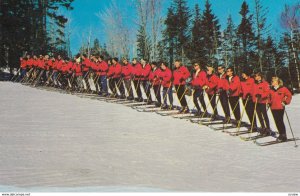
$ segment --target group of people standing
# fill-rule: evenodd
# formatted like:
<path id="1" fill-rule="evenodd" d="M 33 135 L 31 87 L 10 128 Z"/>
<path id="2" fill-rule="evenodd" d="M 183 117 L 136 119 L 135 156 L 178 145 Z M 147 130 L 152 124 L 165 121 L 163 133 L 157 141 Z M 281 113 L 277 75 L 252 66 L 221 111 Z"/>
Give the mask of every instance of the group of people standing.
<path id="1" fill-rule="evenodd" d="M 175 60 L 174 65 L 175 69 L 172 71 L 166 62 L 153 62 L 149 63 L 143 59 L 139 61 L 135 58 L 130 62 L 124 57 L 120 63 L 117 57 L 109 59 L 105 61 L 102 55 L 96 55 L 89 58 L 85 55 L 77 55 L 73 61 L 67 58 L 63 59 L 59 54 L 56 58 L 51 58 L 47 55 L 33 56 L 28 55 L 24 58 L 20 58 L 20 81 L 31 80 L 40 85 L 47 85 L 51 83 L 55 86 L 61 88 L 82 91 L 90 78 L 97 86 L 96 90 L 100 96 L 107 96 L 121 99 L 125 99 L 152 104 L 163 109 L 173 109 L 173 94 L 174 90 L 181 105 L 179 113 L 189 113 L 190 110 L 185 96 L 188 90 L 188 86 L 193 89 L 192 96 L 196 111 L 195 116 L 202 117 L 210 116 L 212 120 L 221 118 L 216 107 L 220 101 L 225 117 L 224 122 L 230 122 L 239 126 L 241 122 L 241 115 L 245 110 L 251 124 L 251 131 L 259 131 L 263 135 L 268 135 L 272 133 L 270 126 L 269 118 L 267 114 L 267 107 L 271 109 L 279 134 L 278 141 L 287 141 L 286 131 L 283 118 L 284 116 L 285 105 L 290 104 L 292 97 L 291 93 L 283 84 L 282 79 L 273 76 L 271 86 L 264 78 L 262 72 L 255 72 L 249 67 L 244 68 L 241 73 L 241 77 L 236 74 L 233 67 L 225 68 L 225 65 L 219 65 L 215 74 L 215 67 L 209 65 L 204 66 L 197 63 L 192 64 L 194 70 L 191 74 L 187 67 L 183 65 L 180 60 Z M 209 116 L 207 108 L 210 106 L 214 109 Z M 205 92 L 209 99 L 209 103 L 206 103 L 204 98 Z M 146 100 L 142 95 L 142 89 L 146 95 Z M 231 110 L 235 119 L 231 120 Z M 239 105 L 242 98 L 243 108 Z M 151 88 L 154 92 L 154 98 L 151 94 Z M 260 128 L 258 126 L 256 117 L 258 117 Z M 134 92 L 138 95 L 134 98 Z"/>

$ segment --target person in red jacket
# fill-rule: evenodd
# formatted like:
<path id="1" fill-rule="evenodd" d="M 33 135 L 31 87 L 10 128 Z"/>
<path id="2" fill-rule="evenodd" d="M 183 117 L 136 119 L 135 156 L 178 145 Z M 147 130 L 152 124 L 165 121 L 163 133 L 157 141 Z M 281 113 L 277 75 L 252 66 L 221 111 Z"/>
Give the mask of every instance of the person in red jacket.
<path id="1" fill-rule="evenodd" d="M 114 74 L 115 67 L 112 64 L 112 60 L 110 57 L 107 61 L 108 65 L 107 80 L 108 78 L 108 86 L 111 92 L 112 93 L 108 96 L 114 97 L 115 95 L 113 93 L 114 87 L 115 89 L 114 84 L 114 79 L 112 78 Z"/>
<path id="2" fill-rule="evenodd" d="M 153 85 L 154 92 L 157 102 L 155 104 L 156 107 L 160 107 L 162 105 L 161 102 L 161 91 L 160 93 L 161 87 L 161 79 L 160 81 L 161 73 L 161 69 L 157 67 L 157 62 L 152 62 L 151 65 L 152 69 L 149 75 L 149 82 L 150 80 L 152 87 Z"/>
<path id="3" fill-rule="evenodd" d="M 151 84 L 149 82 L 149 75 L 151 71 L 151 67 L 149 63 L 147 63 L 147 60 L 143 59 L 141 59 L 142 70 L 141 73 L 141 83 L 142 85 L 147 98 L 147 104 L 151 104 L 152 103 L 151 92 L 150 93 Z"/>
<path id="4" fill-rule="evenodd" d="M 83 88 L 83 83 L 82 79 L 83 81 L 82 74 L 83 76 L 82 69 L 82 68 L 80 56 L 79 54 L 75 56 L 75 64 L 74 62 L 73 67 L 72 69 L 75 75 L 76 76 L 74 76 L 76 80 L 75 84 L 75 88 L 78 90 L 82 90 Z M 71 84 L 72 86 L 74 85 L 72 84 Z"/>
<path id="5" fill-rule="evenodd" d="M 279 135 L 277 139 L 277 141 L 286 141 L 287 139 L 286 130 L 283 117 L 284 117 L 285 108 L 285 104 L 286 105 L 290 104 L 292 98 L 292 94 L 287 88 L 283 86 L 283 83 L 281 79 L 277 77 L 273 77 L 271 85 L 272 85 L 270 92 L 270 105 L 271 109 Z"/>
<path id="6" fill-rule="evenodd" d="M 253 96 L 253 90 L 255 83 L 254 79 L 251 76 L 253 72 L 251 68 L 247 67 L 245 67 L 242 71 L 241 89 L 241 93 L 243 102 L 245 109 L 247 115 L 250 123 L 253 121 L 253 127 L 252 131 L 256 131 L 257 129 L 256 115 L 254 115 L 254 103 L 252 98 Z"/>
<path id="7" fill-rule="evenodd" d="M 167 67 L 167 63 L 163 62 L 162 61 L 160 66 L 161 70 L 161 77 L 160 75 L 161 84 L 163 88 L 163 100 L 164 104 L 162 105 L 161 106 L 162 109 L 173 109 L 173 100 L 172 83 L 171 81 L 172 77 L 172 71 Z M 170 105 L 167 104 L 167 94 L 168 96 Z"/>
<path id="8" fill-rule="evenodd" d="M 26 74 L 27 70 L 26 69 L 26 65 L 27 61 L 26 63 L 26 58 L 24 58 L 20 57 L 20 68 L 21 72 L 20 70 L 21 75 L 19 79 L 23 79 Z"/>
<path id="9" fill-rule="evenodd" d="M 118 59 L 119 58 L 115 57 L 112 59 L 112 63 L 114 67 L 114 73 L 112 77 L 114 81 L 114 86 L 113 93 L 117 98 L 124 99 L 126 98 L 125 94 L 125 90 L 123 84 L 122 71 L 122 67 L 120 63 L 119 64 Z M 117 95 L 117 88 L 118 88 L 120 92 L 120 96 Z"/>
<path id="10" fill-rule="evenodd" d="M 134 87 L 137 94 L 137 98 L 134 100 L 141 102 L 143 101 L 142 94 L 140 86 L 142 75 L 143 70 L 141 64 L 138 62 L 136 58 L 133 58 L 132 61 L 133 69 L 134 79 L 133 83 L 134 81 Z"/>
<path id="11" fill-rule="evenodd" d="M 239 77 L 234 73 L 234 68 L 232 67 L 228 67 L 226 71 L 228 84 L 228 88 L 227 92 L 226 92 L 229 98 L 229 102 L 235 118 L 236 122 L 239 122 L 241 117 L 239 100 L 241 91 L 241 85 Z"/>
<path id="12" fill-rule="evenodd" d="M 98 74 L 100 75 L 100 80 L 99 78 L 100 84 L 101 91 L 100 92 L 102 96 L 107 96 L 108 94 L 107 79 L 108 65 L 104 60 L 104 56 L 102 55 L 98 56 L 100 57 L 96 57 L 98 58 L 99 66 Z"/>
<path id="13" fill-rule="evenodd" d="M 186 88 L 185 86 L 186 82 L 186 78 L 187 80 L 190 76 L 190 73 L 186 67 L 182 65 L 181 61 L 180 60 L 176 60 L 174 64 L 175 65 L 175 69 L 173 72 L 173 76 L 174 80 L 173 83 L 175 87 L 177 95 L 178 98 L 182 107 L 181 108 L 179 112 L 180 113 L 188 113 L 189 111 L 189 110 L 185 96 Z"/>
<path id="14" fill-rule="evenodd" d="M 221 103 L 221 105 L 223 109 L 225 116 L 224 122 L 226 122 L 230 120 L 230 111 L 228 101 L 228 96 L 226 92 L 228 89 L 229 88 L 227 79 L 226 78 L 225 66 L 224 65 L 220 65 L 219 67 L 218 65 L 219 82 L 218 83 L 217 92 L 219 95 L 219 99 Z"/>
<path id="15" fill-rule="evenodd" d="M 195 116 L 199 116 L 203 115 L 201 111 L 201 109 L 198 103 L 198 98 L 204 110 L 206 113 L 206 105 L 204 99 L 204 92 L 203 87 L 206 85 L 207 81 L 206 73 L 204 69 L 200 67 L 201 66 L 197 63 L 195 63 L 194 66 L 195 73 L 194 73 L 192 78 L 191 85 L 192 86 L 194 90 L 193 95 L 193 101 L 197 110 Z"/>
<path id="16" fill-rule="evenodd" d="M 256 105 L 256 112 L 260 122 L 262 129 L 260 133 L 261 135 L 266 136 L 272 134 L 270 127 L 269 119 L 267 113 L 266 107 L 270 102 L 269 98 L 270 96 L 270 92 L 269 83 L 263 79 L 263 76 L 261 72 L 256 72 L 254 75 L 255 82 L 253 90 L 253 95 L 252 97 L 253 101 Z"/>
<path id="17" fill-rule="evenodd" d="M 206 85 L 203 86 L 203 88 L 206 92 L 210 101 L 210 103 L 214 111 L 213 110 L 213 114 L 211 118 L 212 121 L 218 118 L 218 113 L 216 105 L 216 99 L 217 89 L 219 81 L 219 77 L 214 74 L 214 69 L 211 65 L 207 65 L 207 76 Z"/>
<path id="18" fill-rule="evenodd" d="M 129 100 L 133 100 L 134 98 L 132 89 L 131 84 L 131 78 L 133 73 L 133 69 L 132 65 L 128 62 L 127 58 L 123 58 L 122 77 L 123 76 L 125 87 L 128 93 L 128 95 L 127 99 Z"/>

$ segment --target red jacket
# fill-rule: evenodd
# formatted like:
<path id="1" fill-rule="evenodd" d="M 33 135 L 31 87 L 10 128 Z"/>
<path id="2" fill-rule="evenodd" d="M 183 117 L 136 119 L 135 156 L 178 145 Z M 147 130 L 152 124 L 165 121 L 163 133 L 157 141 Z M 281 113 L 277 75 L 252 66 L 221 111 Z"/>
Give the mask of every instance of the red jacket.
<path id="1" fill-rule="evenodd" d="M 38 59 L 33 59 L 32 61 L 33 63 L 32 62 L 33 67 L 38 67 Z"/>
<path id="2" fill-rule="evenodd" d="M 29 59 L 28 58 L 26 62 L 27 64 L 26 65 L 31 68 L 33 65 L 33 60 L 34 59 L 30 58 Z"/>
<path id="3" fill-rule="evenodd" d="M 292 94 L 291 93 L 287 88 L 282 86 L 277 89 L 273 88 L 271 88 L 270 93 L 270 102 L 271 110 L 279 110 L 284 109 L 283 102 L 286 105 L 290 104 L 292 98 Z"/>
<path id="4" fill-rule="evenodd" d="M 253 102 L 259 101 L 257 102 L 259 103 L 270 103 L 269 96 L 270 98 L 269 94 L 270 96 L 270 90 L 268 82 L 264 81 L 260 81 L 262 82 L 256 83 L 254 84 L 253 91 L 253 98 L 252 96 Z M 256 95 L 261 95 L 261 99 L 257 100 Z"/>
<path id="5" fill-rule="evenodd" d="M 219 76 L 219 80 L 217 89 L 222 89 L 226 91 L 229 89 L 229 84 L 226 78 L 227 78 L 226 75 L 226 73 L 224 73 L 224 74 Z"/>
<path id="6" fill-rule="evenodd" d="M 229 86 L 228 90 L 230 90 L 233 92 L 228 96 L 233 97 L 235 97 L 240 95 L 241 89 L 241 85 L 239 77 L 235 75 L 236 76 L 232 76 L 231 80 L 229 77 L 227 77 Z"/>
<path id="7" fill-rule="evenodd" d="M 21 59 L 23 60 L 20 60 L 20 68 L 25 69 L 27 64 L 27 63 L 25 59 Z"/>
<path id="8" fill-rule="evenodd" d="M 156 69 L 151 71 L 149 75 L 149 80 L 152 84 L 154 86 L 160 85 L 161 84 L 160 77 L 162 77 L 162 73 L 161 69 L 157 68 Z"/>
<path id="9" fill-rule="evenodd" d="M 88 71 L 91 66 L 91 62 L 90 59 L 86 58 L 85 58 L 82 63 L 83 67 L 83 71 L 85 72 Z"/>
<path id="10" fill-rule="evenodd" d="M 107 73 L 108 69 L 108 65 L 105 61 L 101 61 L 100 63 L 99 61 L 99 72 L 100 76 L 105 76 Z"/>
<path id="11" fill-rule="evenodd" d="M 75 76 L 82 76 L 83 74 L 82 73 L 81 64 L 79 63 L 80 64 L 74 63 L 73 66 L 73 68 L 72 68 L 75 73 Z"/>
<path id="12" fill-rule="evenodd" d="M 192 86 L 197 87 L 197 86 L 201 88 L 205 85 L 206 85 L 207 81 L 206 73 L 205 71 L 201 71 L 199 72 L 197 74 L 197 72 L 193 74 L 193 77 L 191 83 Z"/>
<path id="13" fill-rule="evenodd" d="M 47 68 L 45 67 L 45 63 L 44 59 L 39 59 L 38 62 L 38 67 L 42 68 L 43 69 Z"/>
<path id="14" fill-rule="evenodd" d="M 66 73 L 70 72 L 70 68 L 71 70 L 73 66 L 73 64 L 70 60 L 68 63 L 64 63 L 62 69 L 60 70 L 64 73 Z"/>
<path id="15" fill-rule="evenodd" d="M 212 95 L 216 94 L 217 89 L 219 81 L 219 78 L 214 74 L 210 75 L 207 75 L 207 82 L 206 84 L 209 88 L 206 89 L 206 93 L 210 94 L 208 95 Z"/>
<path id="16" fill-rule="evenodd" d="M 120 78 L 121 76 L 122 70 L 122 66 L 118 63 L 117 62 L 115 66 L 114 64 L 114 73 L 112 77 L 113 78 Z"/>
<path id="17" fill-rule="evenodd" d="M 133 73 L 135 77 L 134 80 L 140 80 L 140 78 L 138 77 L 142 76 L 142 74 L 143 70 L 141 65 L 142 64 L 138 63 L 137 64 L 133 66 Z"/>
<path id="18" fill-rule="evenodd" d="M 172 72 L 169 68 L 165 68 L 167 69 L 163 71 L 162 69 L 161 74 L 162 81 L 161 83 L 163 87 L 167 87 L 168 88 L 172 85 L 171 80 L 172 76 Z"/>
<path id="19" fill-rule="evenodd" d="M 122 73 L 124 77 L 125 80 L 127 80 L 131 79 L 132 71 L 133 73 L 133 68 L 131 64 L 129 62 L 128 64 L 123 66 L 122 69 Z"/>
<path id="20" fill-rule="evenodd" d="M 249 77 L 250 78 L 246 78 L 248 79 L 244 81 L 241 81 L 241 89 L 242 97 L 244 100 L 247 99 L 246 95 L 249 94 L 250 94 L 251 97 L 253 97 L 253 90 L 255 82 L 254 79 Z"/>
<path id="21" fill-rule="evenodd" d="M 114 71 L 115 67 L 112 65 L 110 65 L 108 69 L 107 76 L 108 77 L 112 77 L 114 75 Z"/>
<path id="22" fill-rule="evenodd" d="M 53 64 L 53 66 L 54 72 L 58 70 L 62 67 L 63 61 L 62 59 L 58 60 L 58 58 Z"/>
<path id="23" fill-rule="evenodd" d="M 148 80 L 150 72 L 151 72 L 151 66 L 148 64 L 144 65 L 146 66 L 142 66 L 141 75 L 142 76 L 141 80 L 143 81 L 144 80 Z"/>
<path id="24" fill-rule="evenodd" d="M 190 78 L 190 73 L 186 67 L 184 66 L 180 66 L 179 68 L 174 70 L 173 73 L 174 82 L 173 80 L 174 85 L 185 85 L 186 83 L 185 79 L 186 80 L 189 76 Z"/>

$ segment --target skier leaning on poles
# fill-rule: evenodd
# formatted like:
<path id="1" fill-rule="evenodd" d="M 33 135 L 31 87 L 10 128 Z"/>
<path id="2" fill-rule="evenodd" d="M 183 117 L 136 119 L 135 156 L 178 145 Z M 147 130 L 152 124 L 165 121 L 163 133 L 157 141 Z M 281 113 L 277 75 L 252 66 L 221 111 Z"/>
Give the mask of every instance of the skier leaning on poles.
<path id="1" fill-rule="evenodd" d="M 185 96 L 186 90 L 186 80 L 190 77 L 190 73 L 186 66 L 182 65 L 181 61 L 179 60 L 174 61 L 175 69 L 173 72 L 173 80 L 174 78 L 173 84 L 174 84 L 177 96 L 181 105 L 181 110 L 180 108 L 179 113 L 188 113 L 189 111 L 189 110 Z"/>
<path id="2" fill-rule="evenodd" d="M 253 125 L 252 131 L 257 131 L 257 125 L 256 116 L 254 112 L 253 92 L 253 90 L 255 83 L 254 79 L 251 76 L 253 72 L 251 68 L 250 68 L 247 67 L 242 70 L 241 89 L 241 95 L 242 99 L 245 109 L 247 115 L 250 123 L 251 123 L 252 121 Z"/>
<path id="3" fill-rule="evenodd" d="M 99 75 L 98 82 L 99 85 L 101 90 L 100 91 L 100 95 L 105 96 L 109 95 L 108 94 L 107 78 L 108 66 L 107 62 L 104 61 L 104 57 L 101 55 L 96 57 L 98 60 L 98 64 L 99 68 L 97 74 Z"/>
<path id="4" fill-rule="evenodd" d="M 172 82 L 172 72 L 170 68 L 169 69 L 166 62 L 161 62 L 160 64 L 161 72 L 160 81 L 161 79 L 161 84 L 163 88 L 163 103 L 161 106 L 161 108 L 165 110 L 168 109 L 173 109 L 173 99 Z M 167 95 L 169 100 L 170 105 L 167 105 Z"/>
<path id="5" fill-rule="evenodd" d="M 134 84 L 134 88 L 137 94 L 137 99 L 136 97 L 135 101 L 142 102 L 143 102 L 143 99 L 140 85 L 142 76 L 142 65 L 138 62 L 136 58 L 133 58 L 132 61 L 133 68 L 134 80 L 133 79 Z"/>
<path id="6" fill-rule="evenodd" d="M 142 67 L 140 74 L 140 81 L 142 85 L 146 95 L 147 100 L 147 104 L 151 104 L 152 102 L 152 100 L 150 90 L 151 86 L 149 82 L 149 75 L 151 71 L 151 67 L 149 63 L 145 59 L 141 59 L 141 69 Z"/>
<path id="7" fill-rule="evenodd" d="M 160 107 L 162 104 L 161 99 L 161 95 L 160 91 L 161 87 L 161 82 L 160 78 L 162 75 L 161 70 L 158 66 L 158 63 L 156 62 L 151 62 L 151 67 L 152 69 L 149 75 L 149 80 L 153 88 L 156 100 L 157 100 L 155 104 L 156 107 Z"/>
<path id="8" fill-rule="evenodd" d="M 131 64 L 128 62 L 127 58 L 123 58 L 122 61 L 123 61 L 122 72 L 122 76 L 124 80 L 124 84 L 126 89 L 128 93 L 127 99 L 129 100 L 133 100 L 134 98 L 132 89 L 131 85 L 131 81 L 133 72 L 133 68 Z"/>
<path id="9" fill-rule="evenodd" d="M 256 108 L 256 113 L 259 119 L 262 129 L 260 133 L 261 135 L 265 136 L 273 134 L 270 128 L 269 117 L 268 119 L 267 110 L 267 106 L 270 102 L 269 96 L 270 92 L 269 84 L 268 82 L 264 80 L 263 74 L 260 72 L 255 72 L 254 75 L 255 82 L 253 90 L 253 95 L 252 99 L 255 104 L 254 108 Z"/>
<path id="10" fill-rule="evenodd" d="M 220 65 L 219 64 L 218 69 L 219 80 L 217 88 L 217 92 L 219 95 L 219 99 L 221 103 L 221 105 L 223 109 L 225 116 L 224 122 L 228 122 L 230 119 L 230 111 L 228 101 L 228 96 L 226 92 L 228 89 L 228 82 L 226 78 L 225 66 L 224 65 Z"/>
<path id="11" fill-rule="evenodd" d="M 114 89 L 113 91 L 117 98 L 124 99 L 126 98 L 125 94 L 125 90 L 123 85 L 122 84 L 123 79 L 122 76 L 122 67 L 120 63 L 119 64 L 118 59 L 119 58 L 115 57 L 112 59 L 112 63 L 114 67 L 114 73 L 112 77 L 114 82 Z M 117 95 L 117 90 L 118 88 L 120 92 L 120 96 Z"/>
<path id="12" fill-rule="evenodd" d="M 235 118 L 236 122 L 233 123 L 237 124 L 237 122 L 239 122 L 241 117 L 239 100 L 240 98 L 241 86 L 240 79 L 236 74 L 235 76 L 234 68 L 232 67 L 228 67 L 226 71 L 227 78 L 226 76 L 226 78 L 228 82 L 228 88 L 226 92 L 228 97 L 229 103 L 230 105 Z"/>
<path id="13" fill-rule="evenodd" d="M 112 98 L 116 96 L 115 92 L 113 91 L 115 90 L 114 85 L 114 81 L 112 77 L 114 74 L 115 67 L 114 67 L 112 63 L 112 59 L 111 58 L 107 60 L 108 66 L 107 78 L 108 80 L 108 86 L 111 92 L 112 93 L 106 96 L 108 96 Z"/>
<path id="14" fill-rule="evenodd" d="M 194 104 L 197 109 L 195 116 L 202 116 L 202 115 L 206 117 L 206 114 L 203 114 L 207 111 L 206 106 L 204 99 L 204 92 L 203 88 L 207 83 L 207 76 L 205 71 L 203 67 L 202 69 L 198 63 L 194 63 L 194 69 L 195 71 L 192 78 L 191 85 L 194 90 L 193 95 L 193 100 Z M 199 105 L 198 100 L 199 100 L 203 108 L 203 112 L 202 114 L 201 109 Z"/>
<path id="15" fill-rule="evenodd" d="M 278 136 L 277 141 L 286 141 L 287 139 L 286 130 L 283 119 L 285 111 L 285 106 L 291 103 L 292 95 L 291 93 L 287 88 L 283 86 L 283 83 L 281 79 L 277 77 L 273 77 L 272 80 L 270 94 L 270 105 L 271 111 L 273 115 L 276 126 L 279 133 L 279 138 Z"/>
<path id="16" fill-rule="evenodd" d="M 210 101 L 210 103 L 208 103 L 212 106 L 213 110 L 213 113 L 211 119 L 212 121 L 217 119 L 218 117 L 218 113 L 216 105 L 217 88 L 218 86 L 219 80 L 218 76 L 214 73 L 214 69 L 213 66 L 209 65 L 207 65 L 207 78 L 206 83 L 203 87 L 203 88 L 206 92 Z"/>

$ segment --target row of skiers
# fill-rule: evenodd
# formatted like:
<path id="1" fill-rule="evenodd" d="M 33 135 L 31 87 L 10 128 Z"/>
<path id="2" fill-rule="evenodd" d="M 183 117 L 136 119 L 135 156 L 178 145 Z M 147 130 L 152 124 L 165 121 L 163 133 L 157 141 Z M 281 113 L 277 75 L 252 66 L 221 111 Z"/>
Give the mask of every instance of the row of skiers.
<path id="1" fill-rule="evenodd" d="M 185 95 L 188 90 L 187 86 L 191 86 L 193 90 L 192 96 L 194 104 L 197 110 L 195 116 L 207 117 L 207 106 L 204 100 L 204 93 L 208 94 L 209 104 L 213 109 L 211 120 L 220 119 L 217 109 L 218 102 L 220 102 L 225 115 L 224 122 L 240 125 L 241 119 L 241 110 L 239 100 L 241 97 L 244 108 L 251 124 L 251 131 L 258 131 L 263 135 L 269 135 L 273 133 L 270 128 L 269 118 L 267 114 L 267 108 L 271 109 L 279 134 L 278 141 L 286 141 L 287 139 L 284 121 L 285 105 L 290 104 L 292 97 L 291 93 L 283 84 L 282 79 L 273 76 L 271 86 L 264 78 L 261 72 L 253 72 L 251 68 L 247 67 L 243 69 L 241 77 L 237 76 L 233 67 L 229 67 L 226 69 L 224 65 L 218 65 L 216 74 L 214 67 L 210 65 L 201 66 L 197 63 L 193 64 L 194 71 L 192 75 L 179 59 L 174 62 L 175 70 L 171 71 L 166 62 L 154 62 L 148 63 L 142 59 L 139 63 L 135 57 L 131 63 L 125 58 L 122 59 L 122 66 L 117 57 L 104 61 L 103 56 L 93 56 L 89 59 L 86 55 L 76 56 L 72 62 L 70 59 L 62 59 L 60 55 L 56 58 L 49 58 L 48 55 L 31 58 L 28 54 L 27 58 L 20 58 L 21 81 L 25 79 L 34 78 L 41 84 L 47 84 L 52 81 L 56 85 L 62 88 L 74 87 L 80 90 L 83 88 L 82 81 L 92 78 L 98 88 L 99 96 L 108 96 L 123 99 L 133 100 L 141 102 L 146 101 L 148 105 L 153 103 L 153 97 L 151 97 L 150 89 L 154 90 L 156 100 L 155 105 L 164 109 L 173 109 L 173 91 L 174 89 L 181 106 L 179 113 L 189 113 L 188 104 Z M 143 100 L 141 87 L 144 89 L 147 99 Z M 230 107 L 231 107 L 235 120 L 230 120 Z M 261 127 L 262 128 L 258 128 L 256 117 L 258 117 Z M 138 95 L 134 98 L 133 91 Z M 127 97 L 125 93 L 125 87 L 127 91 Z M 167 98 L 170 100 L 168 105 Z M 120 92 L 118 96 L 117 89 Z M 199 103 L 199 101 L 202 107 L 202 111 Z M 109 94 L 108 87 L 111 93 Z"/>

